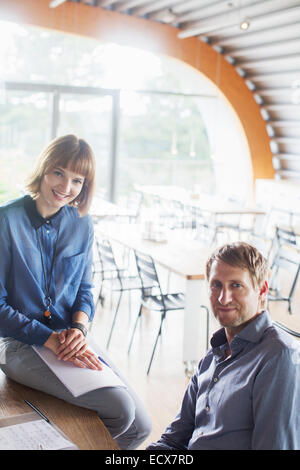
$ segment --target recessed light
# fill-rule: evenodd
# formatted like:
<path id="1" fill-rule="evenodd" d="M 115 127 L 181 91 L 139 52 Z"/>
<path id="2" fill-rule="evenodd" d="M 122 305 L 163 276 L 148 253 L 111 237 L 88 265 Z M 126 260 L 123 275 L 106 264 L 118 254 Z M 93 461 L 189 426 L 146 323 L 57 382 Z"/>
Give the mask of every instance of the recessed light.
<path id="1" fill-rule="evenodd" d="M 244 31 L 248 29 L 250 25 L 250 23 L 249 18 L 245 17 L 243 21 L 240 24 L 240 28 Z"/>

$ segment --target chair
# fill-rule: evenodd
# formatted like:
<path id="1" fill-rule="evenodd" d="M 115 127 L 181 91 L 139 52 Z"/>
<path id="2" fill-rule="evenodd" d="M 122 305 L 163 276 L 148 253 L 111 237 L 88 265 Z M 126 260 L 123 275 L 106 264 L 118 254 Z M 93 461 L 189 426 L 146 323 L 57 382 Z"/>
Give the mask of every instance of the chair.
<path id="1" fill-rule="evenodd" d="M 138 321 L 141 317 L 142 310 L 143 306 L 149 310 L 159 311 L 161 313 L 160 324 L 153 349 L 150 361 L 148 366 L 147 375 L 149 374 L 153 359 L 159 337 L 162 332 L 162 325 L 166 315 L 167 311 L 184 309 L 185 297 L 183 293 L 165 294 L 162 293 L 161 287 L 154 262 L 151 256 L 145 255 L 135 250 L 135 255 L 137 267 L 141 283 L 142 293 L 141 303 L 138 315 L 136 319 L 129 346 L 128 353 L 130 352 Z"/>
<path id="2" fill-rule="evenodd" d="M 113 291 L 119 292 L 119 296 L 112 323 L 106 347 L 108 350 L 112 335 L 119 309 L 123 292 L 125 291 L 140 290 L 141 286 L 140 277 L 136 275 L 130 275 L 127 269 L 118 266 L 109 240 L 96 238 L 96 244 L 100 265 L 100 269 L 96 269 L 94 273 L 100 273 L 102 277 L 101 287 L 97 301 L 95 306 L 102 297 L 102 291 L 105 281 L 110 281 L 112 293 Z"/>
<path id="3" fill-rule="evenodd" d="M 158 340 L 162 333 L 162 325 L 168 311 L 172 311 L 184 309 L 185 305 L 185 295 L 182 293 L 167 293 L 163 294 L 154 262 L 151 256 L 142 254 L 136 250 L 134 250 L 137 267 L 141 282 L 142 290 L 142 294 L 141 303 L 138 315 L 136 319 L 128 349 L 128 353 L 130 352 L 132 344 L 138 321 L 141 317 L 142 309 L 144 307 L 152 311 L 152 310 L 160 312 L 161 317 L 159 329 L 155 341 L 150 360 L 147 371 L 147 375 L 149 374 L 152 363 Z M 205 308 L 208 316 L 208 310 L 205 306 L 201 306 L 201 308 Z"/>
<path id="4" fill-rule="evenodd" d="M 284 301 L 288 302 L 288 310 L 291 315 L 292 313 L 291 304 L 300 270 L 300 256 L 299 247 L 297 250 L 297 238 L 293 231 L 287 230 L 277 227 L 276 228 L 276 242 L 277 248 L 271 268 L 272 273 L 270 282 L 270 286 L 268 298 L 269 301 Z M 285 271 L 285 281 L 287 277 L 286 274 L 288 271 L 292 280 L 291 286 L 286 295 L 283 294 L 278 284 L 278 280 L 281 270 Z"/>
<path id="5" fill-rule="evenodd" d="M 274 237 L 272 238 L 268 237 L 263 234 L 253 232 L 251 233 L 250 233 L 247 241 L 258 249 L 262 254 L 268 261 L 270 263 L 272 262 L 275 242 L 276 241 Z"/>
<path id="6" fill-rule="evenodd" d="M 136 222 L 140 215 L 143 201 L 143 193 L 139 191 L 133 191 L 128 198 L 127 202 L 126 207 L 124 210 L 124 214 L 115 216 L 115 220 L 122 222 L 122 221 L 129 222 L 129 223 Z"/>
<path id="7" fill-rule="evenodd" d="M 300 338 L 300 333 L 294 330 L 293 330 L 282 324 L 280 322 L 274 321 L 274 325 L 280 328 L 291 335 L 296 337 L 299 338 Z"/>
<path id="8" fill-rule="evenodd" d="M 195 232 L 195 239 L 205 243 L 210 246 L 212 245 L 214 238 L 214 227 L 209 222 L 209 216 L 201 209 L 192 205 L 191 209 L 192 217 L 192 226 Z"/>
<path id="9" fill-rule="evenodd" d="M 281 208 L 274 206 L 272 206 L 269 211 L 266 222 L 265 230 L 265 234 L 270 237 L 275 236 L 276 228 L 276 226 L 292 226 L 294 219 L 293 212 L 289 210 Z"/>

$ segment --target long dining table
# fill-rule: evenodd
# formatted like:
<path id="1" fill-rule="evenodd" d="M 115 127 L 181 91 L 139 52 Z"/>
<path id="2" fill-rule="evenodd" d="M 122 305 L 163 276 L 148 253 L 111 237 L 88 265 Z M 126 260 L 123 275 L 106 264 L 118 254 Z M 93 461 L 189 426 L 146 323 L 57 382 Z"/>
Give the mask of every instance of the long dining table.
<path id="1" fill-rule="evenodd" d="M 200 359 L 207 349 L 207 315 L 205 310 L 200 307 L 205 304 L 208 308 L 208 300 L 205 276 L 205 262 L 208 256 L 209 248 L 196 240 L 187 239 L 184 235 L 177 232 L 169 235 L 167 239 L 157 241 L 144 238 L 142 226 L 138 224 L 100 223 L 95 225 L 95 234 L 108 239 L 113 242 L 117 242 L 125 247 L 133 250 L 135 249 L 143 253 L 152 257 L 154 261 L 164 268 L 184 278 L 185 282 L 185 302 L 183 330 L 182 358 L 185 365 L 187 374 L 194 370 Z"/>
<path id="2" fill-rule="evenodd" d="M 263 233 L 264 227 L 264 220 L 266 212 L 252 203 L 250 204 L 242 204 L 235 201 L 226 200 L 222 196 L 206 194 L 191 194 L 191 192 L 184 188 L 175 186 L 151 185 L 139 185 L 135 188 L 146 196 L 153 197 L 157 197 L 162 200 L 170 202 L 171 201 L 176 201 L 180 203 L 185 207 L 197 209 L 208 216 L 211 224 L 214 225 L 219 217 L 244 216 L 249 216 L 253 217 L 253 227 L 255 234 Z"/>
<path id="3" fill-rule="evenodd" d="M 136 216 L 136 211 L 130 209 L 111 202 L 104 199 L 100 197 L 95 197 L 91 206 L 90 213 L 94 220 L 98 220 L 118 218 L 118 217 L 129 218 Z"/>

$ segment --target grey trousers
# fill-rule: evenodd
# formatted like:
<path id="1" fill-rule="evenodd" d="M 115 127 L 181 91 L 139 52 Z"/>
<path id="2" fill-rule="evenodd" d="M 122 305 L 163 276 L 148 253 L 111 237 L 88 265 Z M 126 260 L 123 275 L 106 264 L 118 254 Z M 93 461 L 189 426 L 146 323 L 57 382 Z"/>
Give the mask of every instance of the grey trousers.
<path id="1" fill-rule="evenodd" d="M 7 376 L 17 382 L 52 395 L 69 403 L 96 411 L 98 415 L 121 449 L 135 449 L 144 441 L 151 431 L 151 422 L 143 405 L 135 393 L 108 358 L 104 352 L 99 350 L 95 351 L 103 358 L 122 379 L 128 388 L 116 387 L 109 387 L 95 390 L 75 398 L 48 367 L 30 346 L 10 338 L 0 338 L 0 367 Z"/>

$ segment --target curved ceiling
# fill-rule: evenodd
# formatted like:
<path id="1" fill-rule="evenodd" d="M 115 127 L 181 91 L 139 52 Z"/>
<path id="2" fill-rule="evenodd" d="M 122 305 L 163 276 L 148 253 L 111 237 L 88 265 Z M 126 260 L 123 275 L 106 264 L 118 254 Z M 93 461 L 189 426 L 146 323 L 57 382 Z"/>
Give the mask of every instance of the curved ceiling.
<path id="1" fill-rule="evenodd" d="M 179 38 L 196 37 L 209 44 L 227 59 L 244 79 L 260 107 L 262 116 L 265 121 L 270 143 L 275 171 L 278 178 L 299 181 L 300 177 L 300 0 L 99 0 L 67 0 L 134 16 L 171 25 L 180 29 Z M 249 27 L 243 31 L 240 26 L 245 19 Z M 64 0 L 54 0 L 53 3 L 63 3 Z"/>

